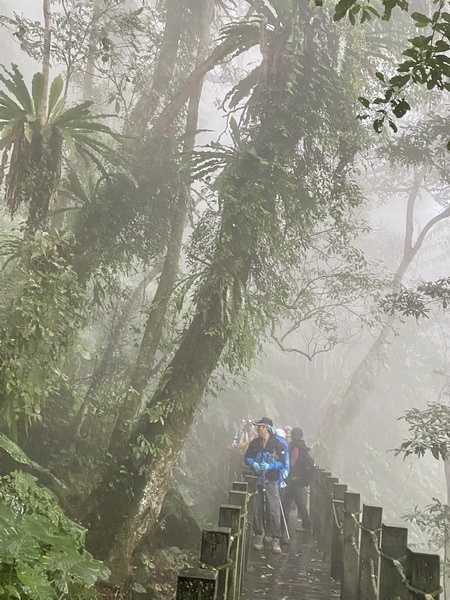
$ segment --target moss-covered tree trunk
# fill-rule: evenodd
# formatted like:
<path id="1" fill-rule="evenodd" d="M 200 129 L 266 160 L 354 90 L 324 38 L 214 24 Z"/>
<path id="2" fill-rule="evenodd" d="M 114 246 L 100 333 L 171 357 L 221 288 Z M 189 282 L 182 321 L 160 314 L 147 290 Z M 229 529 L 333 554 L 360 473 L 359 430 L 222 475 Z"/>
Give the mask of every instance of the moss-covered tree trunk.
<path id="1" fill-rule="evenodd" d="M 172 360 L 163 374 L 156 392 L 149 403 L 131 437 L 127 456 L 117 458 L 102 483 L 90 496 L 84 520 L 89 527 L 88 544 L 97 556 L 108 560 L 118 581 L 126 576 L 134 553 L 142 540 L 156 524 L 164 496 L 170 484 L 172 474 L 211 376 L 219 361 L 224 348 L 234 334 L 228 320 L 230 310 L 235 316 L 243 309 L 242 304 L 259 244 L 267 232 L 274 217 L 273 203 L 277 193 L 277 170 L 284 160 L 290 160 L 298 139 L 294 133 L 289 137 L 279 135 L 286 112 L 286 82 L 290 72 L 290 63 L 285 52 L 290 33 L 289 26 L 279 27 L 271 46 L 265 49 L 267 65 L 258 91 L 257 116 L 260 122 L 255 129 L 254 145 L 256 154 L 246 153 L 232 161 L 221 179 L 221 195 L 222 216 L 213 258 L 197 294 L 195 313 Z"/>
<path id="2" fill-rule="evenodd" d="M 164 374 L 161 385 L 152 400 L 152 406 L 164 406 L 164 425 L 160 422 L 153 423 L 144 415 L 130 440 L 132 452 L 125 460 L 113 465 L 104 481 L 91 497 L 87 522 L 89 527 L 88 544 L 97 555 L 109 560 L 117 580 L 122 581 L 126 577 L 133 554 L 143 537 L 156 522 L 165 494 L 172 478 L 172 474 L 208 381 L 220 358 L 226 339 L 226 325 L 222 299 L 211 289 L 207 308 L 196 315 L 169 367 Z"/>

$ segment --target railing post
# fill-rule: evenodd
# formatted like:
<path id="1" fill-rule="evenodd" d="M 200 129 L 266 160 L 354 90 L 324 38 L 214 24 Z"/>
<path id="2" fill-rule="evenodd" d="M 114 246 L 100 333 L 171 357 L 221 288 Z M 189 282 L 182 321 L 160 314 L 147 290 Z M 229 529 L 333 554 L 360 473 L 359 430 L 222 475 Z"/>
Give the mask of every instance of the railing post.
<path id="1" fill-rule="evenodd" d="M 200 562 L 208 567 L 213 567 L 219 570 L 217 592 L 218 600 L 225 599 L 229 567 L 227 566 L 230 560 L 230 549 L 232 541 L 231 527 L 220 527 L 210 530 L 203 530 L 202 535 L 200 558 Z"/>
<path id="2" fill-rule="evenodd" d="M 326 485 L 327 478 L 331 476 L 331 472 L 321 472 L 319 478 L 318 510 L 318 526 L 317 537 L 318 547 L 319 551 L 323 552 L 324 548 L 325 517 L 327 500 Z"/>
<path id="3" fill-rule="evenodd" d="M 361 538 L 360 547 L 359 578 L 359 584 L 358 593 L 359 600 L 377 600 L 378 596 L 379 550 L 382 519 L 382 507 L 363 505 Z"/>
<path id="4" fill-rule="evenodd" d="M 219 511 L 219 518 L 218 523 L 220 527 L 226 527 L 230 528 L 233 539 L 229 551 L 228 560 L 232 565 L 228 571 L 223 573 L 223 578 L 221 572 L 219 577 L 218 594 L 220 600 L 222 596 L 225 600 L 233 600 L 239 597 L 238 585 L 236 584 L 238 572 L 238 551 L 239 535 L 241 523 L 241 508 L 239 505 L 221 504 Z M 223 592 L 223 596 L 219 595 Z"/>
<path id="5" fill-rule="evenodd" d="M 423 549 L 414 549 L 407 548 L 406 555 L 406 577 L 409 583 L 409 596 L 411 600 L 423 600 L 426 594 L 432 594 L 433 600 L 439 599 L 440 583 L 440 559 L 439 555 Z M 416 594 L 411 588 L 417 590 Z"/>
<path id="6" fill-rule="evenodd" d="M 336 477 L 327 477 L 325 481 L 324 525 L 323 534 L 323 561 L 327 563 L 331 561 L 332 542 L 333 520 L 334 522 L 333 509 L 334 486 L 340 480 Z"/>
<path id="7" fill-rule="evenodd" d="M 241 517 L 240 530 L 238 542 L 237 562 L 238 566 L 237 574 L 236 587 L 239 595 L 243 587 L 244 559 L 244 552 L 246 539 L 247 513 L 247 492 L 231 490 L 229 493 L 229 503 L 241 506 Z"/>
<path id="8" fill-rule="evenodd" d="M 343 569 L 341 591 L 341 600 L 356 600 L 358 591 L 359 542 L 359 527 L 356 521 L 359 521 L 360 507 L 360 495 L 356 493 L 344 492 L 344 508 L 343 531 L 344 540 L 343 555 Z"/>
<path id="9" fill-rule="evenodd" d="M 189 569 L 183 570 L 179 573 L 177 583 L 176 600 L 216 600 L 217 596 L 217 586 L 218 572 L 200 568 L 198 569 Z"/>
<path id="10" fill-rule="evenodd" d="M 339 581 L 342 581 L 343 555 L 343 525 L 344 503 L 344 495 L 347 490 L 347 485 L 337 483 L 334 484 L 333 497 L 333 524 L 332 541 L 331 558 L 330 573 L 332 578 Z"/>
<path id="11" fill-rule="evenodd" d="M 393 562 L 394 560 L 399 562 L 399 567 L 403 569 L 405 564 L 408 532 L 406 527 L 382 524 L 381 549 L 379 587 L 379 600 L 409 600 L 408 591 L 403 583 L 398 569 Z"/>
<path id="12" fill-rule="evenodd" d="M 324 469 L 317 468 L 315 472 L 314 478 L 311 484 L 310 489 L 310 515 L 312 526 L 312 533 L 314 538 L 317 539 L 318 538 L 319 520 L 319 507 L 320 485 L 320 481 L 321 475 L 324 471 Z"/>
<path id="13" fill-rule="evenodd" d="M 247 501 L 246 504 L 246 509 L 245 524 L 244 522 L 245 528 L 242 532 L 243 539 L 242 540 L 242 552 L 243 568 L 245 571 L 247 566 L 248 560 L 248 549 L 249 527 L 249 516 L 248 512 L 249 506 L 248 485 L 246 481 L 241 481 L 237 482 L 233 482 L 232 490 L 235 491 L 245 492 Z M 240 585 L 243 586 L 243 580 Z"/>
<path id="14" fill-rule="evenodd" d="M 248 570 L 248 563 L 252 541 L 253 535 L 253 527 L 254 513 L 255 503 L 257 491 L 257 483 L 258 477 L 253 474 L 245 474 L 244 476 L 248 486 L 248 508 L 247 531 L 246 553 L 245 556 L 245 570 Z"/>

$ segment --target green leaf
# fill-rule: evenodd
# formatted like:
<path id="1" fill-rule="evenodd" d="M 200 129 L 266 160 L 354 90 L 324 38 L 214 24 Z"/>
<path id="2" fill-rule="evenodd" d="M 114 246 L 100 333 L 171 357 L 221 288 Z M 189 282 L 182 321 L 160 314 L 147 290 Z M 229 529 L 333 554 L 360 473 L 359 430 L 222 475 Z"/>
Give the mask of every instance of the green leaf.
<path id="1" fill-rule="evenodd" d="M 370 106 L 370 102 L 367 98 L 360 96 L 359 98 L 358 96 L 358 100 L 365 108 L 369 108 Z"/>
<path id="2" fill-rule="evenodd" d="M 430 36 L 418 36 L 409 40 L 414 47 L 422 48 L 424 47 L 431 41 L 432 37 Z"/>
<path id="3" fill-rule="evenodd" d="M 373 123 L 373 127 L 377 134 L 381 132 L 384 120 L 383 118 L 376 118 Z"/>
<path id="4" fill-rule="evenodd" d="M 393 77 L 389 80 L 389 84 L 398 88 L 400 88 L 407 84 L 410 80 L 410 75 L 408 74 L 406 75 L 398 75 Z"/>
<path id="5" fill-rule="evenodd" d="M 229 103 L 229 107 L 230 109 L 234 108 L 238 105 L 240 101 L 249 95 L 254 87 L 258 84 L 259 77 L 261 69 L 259 65 L 252 71 L 235 86 L 227 96 L 230 98 Z"/>
<path id="6" fill-rule="evenodd" d="M 420 26 L 425 25 L 431 23 L 431 19 L 427 16 L 421 13 L 415 12 L 411 14 L 411 18 Z"/>
<path id="7" fill-rule="evenodd" d="M 396 117 L 400 118 L 404 116 L 410 109 L 411 108 L 408 102 L 404 99 L 398 101 L 393 108 L 393 113 L 394 113 Z"/>
<path id="8" fill-rule="evenodd" d="M 435 43 L 435 47 L 436 51 L 441 52 L 445 52 L 449 50 L 450 50 L 450 44 L 446 42 L 443 40 L 439 40 Z"/>
<path id="9" fill-rule="evenodd" d="M 50 88 L 48 104 L 48 120 L 52 115 L 55 107 L 60 97 L 63 90 L 64 85 L 64 81 L 60 74 L 53 80 Z"/>
<path id="10" fill-rule="evenodd" d="M 34 113 L 36 116 L 40 114 L 40 111 L 43 99 L 44 89 L 44 79 L 42 73 L 38 72 L 33 76 L 32 83 L 32 95 L 34 107 Z"/>
<path id="11" fill-rule="evenodd" d="M 356 0 L 340 0 L 337 4 L 335 9 L 335 13 L 333 17 L 334 21 L 338 21 L 345 17 L 345 16 L 350 9 L 356 4 Z"/>
<path id="12" fill-rule="evenodd" d="M 390 119 L 389 118 L 388 123 L 390 127 L 394 132 L 395 133 L 397 133 L 398 129 L 397 124 L 396 126 L 395 122 Z"/>
<path id="13" fill-rule="evenodd" d="M 18 101 L 24 110 L 29 114 L 33 114 L 33 103 L 27 87 L 24 82 L 23 77 L 17 66 L 13 64 L 12 67 L 13 71 L 9 72 L 5 69 L 6 73 L 9 75 L 9 79 L 1 75 L 0 76 L 0 81 L 2 81 L 5 86 Z"/>
<path id="14" fill-rule="evenodd" d="M 231 116 L 230 121 L 231 136 L 236 146 L 239 146 L 241 139 L 240 130 L 235 118 Z"/>
<path id="15" fill-rule="evenodd" d="M 31 464 L 30 460 L 23 450 L 16 444 L 11 440 L 3 434 L 0 433 L 0 447 L 6 452 L 10 455 L 13 460 L 22 464 L 30 465 Z"/>

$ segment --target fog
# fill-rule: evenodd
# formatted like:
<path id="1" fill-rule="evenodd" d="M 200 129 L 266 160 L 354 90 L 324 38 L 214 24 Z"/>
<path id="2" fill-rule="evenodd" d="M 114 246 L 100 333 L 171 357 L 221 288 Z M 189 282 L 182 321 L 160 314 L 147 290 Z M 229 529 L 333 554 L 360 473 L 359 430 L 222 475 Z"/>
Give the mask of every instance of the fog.
<path id="1" fill-rule="evenodd" d="M 0 127 L 2 132 L 0 240 L 2 349 L 0 445 L 4 457 L 2 503 L 15 494 L 24 509 L 51 515 L 50 505 L 86 528 L 86 549 L 110 569 L 118 590 L 134 568 L 136 585 L 151 587 L 152 598 L 170 597 L 175 583 L 158 580 L 162 552 L 183 562 L 197 542 L 201 525 L 212 523 L 224 496 L 223 469 L 242 421 L 269 417 L 275 427 L 300 427 L 317 466 L 333 473 L 366 503 L 383 507 L 383 519 L 408 524 L 410 543 L 444 554 L 449 528 L 432 515 L 445 515 L 450 502 L 450 374 L 448 286 L 450 249 L 447 50 L 436 50 L 446 67 L 427 66 L 428 74 L 399 81 L 409 70 L 405 57 L 416 60 L 411 39 L 427 30 L 410 14 L 432 14 L 433 6 L 394 11 L 384 19 L 357 11 L 339 15 L 339 7 L 312 3 L 187 0 L 178 1 L 68 0 L 2 0 Z M 43 497 L 33 486 L 52 490 L 52 500 Z M 34 478 L 23 485 L 22 469 Z"/>

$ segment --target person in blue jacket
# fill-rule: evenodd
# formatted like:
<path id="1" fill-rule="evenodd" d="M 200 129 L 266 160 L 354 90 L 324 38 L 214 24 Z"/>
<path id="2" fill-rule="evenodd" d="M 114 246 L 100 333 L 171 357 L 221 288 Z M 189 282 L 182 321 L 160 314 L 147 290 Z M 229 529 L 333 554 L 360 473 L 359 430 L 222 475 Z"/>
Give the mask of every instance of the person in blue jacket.
<path id="1" fill-rule="evenodd" d="M 284 445 L 275 435 L 272 420 L 266 416 L 252 423 L 256 427 L 257 437 L 250 444 L 245 455 L 245 464 L 251 467 L 258 476 L 257 485 L 257 495 L 255 504 L 254 525 L 254 532 L 255 536 L 253 548 L 260 551 L 263 547 L 263 535 L 265 541 L 272 544 L 272 552 L 281 553 L 280 540 L 281 534 L 280 511 L 280 494 L 279 487 L 283 479 L 283 473 L 286 468 L 286 451 Z"/>

